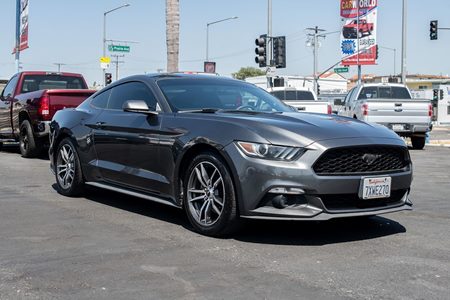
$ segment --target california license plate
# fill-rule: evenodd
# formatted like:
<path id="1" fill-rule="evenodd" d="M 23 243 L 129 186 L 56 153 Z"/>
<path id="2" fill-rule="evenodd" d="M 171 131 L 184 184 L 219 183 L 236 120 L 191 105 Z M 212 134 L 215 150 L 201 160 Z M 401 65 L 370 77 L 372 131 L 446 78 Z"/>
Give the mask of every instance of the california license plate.
<path id="1" fill-rule="evenodd" d="M 403 124 L 393 124 L 392 126 L 392 130 L 395 131 L 401 131 L 405 130 L 405 125 Z"/>
<path id="2" fill-rule="evenodd" d="M 391 193 L 391 177 L 373 177 L 369 178 L 362 178 L 361 185 L 359 195 L 360 198 L 365 200 L 368 199 L 389 198 Z"/>

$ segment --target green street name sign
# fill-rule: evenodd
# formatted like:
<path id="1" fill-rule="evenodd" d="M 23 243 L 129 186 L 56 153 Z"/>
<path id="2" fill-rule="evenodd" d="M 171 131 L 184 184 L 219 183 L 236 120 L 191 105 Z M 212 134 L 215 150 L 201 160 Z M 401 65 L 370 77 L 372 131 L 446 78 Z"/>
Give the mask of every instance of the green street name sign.
<path id="1" fill-rule="evenodd" d="M 130 46 L 116 45 L 109 45 L 108 47 L 109 51 L 114 52 L 130 52 Z"/>
<path id="2" fill-rule="evenodd" d="M 349 68 L 347 67 L 343 67 L 339 68 L 334 68 L 334 72 L 337 73 L 345 73 L 349 72 Z"/>

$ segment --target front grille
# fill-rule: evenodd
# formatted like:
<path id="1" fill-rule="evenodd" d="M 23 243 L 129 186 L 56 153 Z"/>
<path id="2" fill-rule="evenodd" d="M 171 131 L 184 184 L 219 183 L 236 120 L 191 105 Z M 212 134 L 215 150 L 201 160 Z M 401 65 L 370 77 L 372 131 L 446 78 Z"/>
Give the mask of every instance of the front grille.
<path id="1" fill-rule="evenodd" d="M 396 190 L 391 192 L 391 196 L 389 198 L 371 199 L 364 200 L 360 199 L 357 194 L 347 194 L 325 195 L 318 195 L 327 210 L 332 211 L 353 210 L 360 209 L 381 208 L 403 203 L 401 201 L 403 197 L 407 191 L 405 188 L 400 190 Z"/>
<path id="2" fill-rule="evenodd" d="M 337 148 L 326 151 L 313 165 L 313 169 L 317 175 L 366 175 L 406 171 L 410 166 L 409 155 L 406 148 L 400 147 L 376 146 L 365 146 L 363 147 L 353 147 Z"/>

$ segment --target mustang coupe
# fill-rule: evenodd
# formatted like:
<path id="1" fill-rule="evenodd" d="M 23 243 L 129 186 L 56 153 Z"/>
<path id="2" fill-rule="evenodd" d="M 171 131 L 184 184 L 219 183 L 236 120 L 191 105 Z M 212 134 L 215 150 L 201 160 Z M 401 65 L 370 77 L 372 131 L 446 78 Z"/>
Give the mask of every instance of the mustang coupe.
<path id="1" fill-rule="evenodd" d="M 216 76 L 177 74 L 157 74 L 132 76 L 118 81 L 97 92 L 76 108 L 58 111 L 51 122 L 51 170 L 55 173 L 58 192 L 67 196 L 81 195 L 86 185 L 110 190 L 163 203 L 183 209 L 194 229 L 204 235 L 219 236 L 227 234 L 236 229 L 241 218 L 289 220 L 324 220 L 343 217 L 368 216 L 411 209 L 412 204 L 408 198 L 412 179 L 412 165 L 407 147 L 402 139 L 385 127 L 339 116 L 296 112 L 262 89 L 244 82 Z"/>

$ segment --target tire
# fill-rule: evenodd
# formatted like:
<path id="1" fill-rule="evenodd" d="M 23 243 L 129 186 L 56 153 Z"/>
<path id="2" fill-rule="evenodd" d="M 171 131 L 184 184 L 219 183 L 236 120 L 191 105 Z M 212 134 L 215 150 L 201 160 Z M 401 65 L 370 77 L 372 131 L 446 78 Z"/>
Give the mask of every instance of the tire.
<path id="1" fill-rule="evenodd" d="M 19 144 L 20 150 L 22 157 L 27 158 L 33 158 L 38 156 L 42 151 L 42 146 L 40 142 L 34 136 L 33 130 L 31 125 L 28 120 L 24 120 L 20 125 L 19 140 Z"/>
<path id="2" fill-rule="evenodd" d="M 425 145 L 426 139 L 425 137 L 411 137 L 411 141 L 413 149 L 420 150 L 422 150 L 423 149 Z"/>
<path id="3" fill-rule="evenodd" d="M 78 196 L 82 194 L 84 189 L 84 181 L 79 157 L 76 151 L 76 148 L 70 138 L 65 138 L 60 143 L 57 148 L 55 163 L 55 175 L 57 190 L 61 195 L 72 197 Z"/>
<path id="4" fill-rule="evenodd" d="M 226 165 L 222 159 L 216 154 L 209 152 L 204 152 L 195 157 L 189 166 L 185 175 L 183 190 L 184 206 L 185 211 L 188 218 L 195 231 L 208 236 L 222 237 L 230 234 L 237 230 L 240 222 L 237 207 L 237 201 L 233 181 Z"/>

